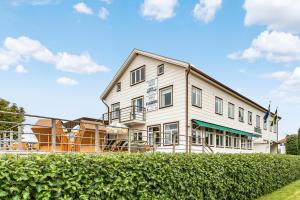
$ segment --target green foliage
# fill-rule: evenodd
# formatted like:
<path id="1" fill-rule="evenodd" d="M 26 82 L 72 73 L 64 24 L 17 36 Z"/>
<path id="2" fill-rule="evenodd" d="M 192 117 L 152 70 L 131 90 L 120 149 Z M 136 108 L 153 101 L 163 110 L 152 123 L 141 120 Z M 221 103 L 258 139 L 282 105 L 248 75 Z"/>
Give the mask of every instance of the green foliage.
<path id="1" fill-rule="evenodd" d="M 298 137 L 298 143 L 297 141 L 298 145 L 298 155 L 300 155 L 300 127 L 298 130 L 298 135 L 297 133 Z"/>
<path id="2" fill-rule="evenodd" d="M 0 98 L 0 110 L 3 111 L 20 113 L 22 115 L 18 115 L 6 114 L 0 113 L 0 121 L 14 122 L 21 123 L 25 120 L 23 115 L 25 112 L 23 108 L 22 107 L 18 107 L 15 103 L 12 103 L 12 104 L 8 101 Z M 0 123 L 0 130 L 7 130 L 16 125 L 13 124 L 8 124 Z M 17 130 L 17 128 L 14 128 L 14 130 Z M 1 190 L 0 192 L 0 197 L 1 195 Z"/>
<path id="3" fill-rule="evenodd" d="M 240 199 L 253 199 L 273 191 L 295 180 L 300 178 L 300 157 L 296 156 L 286 155 L 242 154 L 238 155 L 228 154 L 203 155 L 199 154 L 126 154 L 108 155 L 68 154 L 53 154 L 49 155 L 30 155 L 26 156 L 4 155 L 0 158 L 0 199 L 128 199 Z"/>
<path id="4" fill-rule="evenodd" d="M 296 155 L 298 154 L 298 136 L 295 134 L 291 135 L 289 135 L 285 138 L 287 138 L 286 145 L 286 152 L 287 154 Z"/>

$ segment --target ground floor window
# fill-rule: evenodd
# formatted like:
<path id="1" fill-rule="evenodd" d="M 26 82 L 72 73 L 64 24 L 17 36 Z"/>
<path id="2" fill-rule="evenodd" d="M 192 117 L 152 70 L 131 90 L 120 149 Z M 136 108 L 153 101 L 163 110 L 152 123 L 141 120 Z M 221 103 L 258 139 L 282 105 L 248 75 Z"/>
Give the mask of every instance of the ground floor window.
<path id="1" fill-rule="evenodd" d="M 216 131 L 216 146 L 219 147 L 223 147 L 224 145 L 224 135 L 223 131 L 217 130 Z"/>
<path id="2" fill-rule="evenodd" d="M 178 143 L 179 133 L 178 126 L 178 122 L 174 122 L 172 123 L 164 124 L 164 144 L 169 145 L 175 143 L 173 142 Z"/>
<path id="3" fill-rule="evenodd" d="M 234 143 L 233 141 L 234 148 L 240 148 L 240 140 L 239 135 L 234 135 Z"/>
<path id="4" fill-rule="evenodd" d="M 227 132 L 226 135 L 226 140 L 225 144 L 226 142 L 226 147 L 231 148 L 232 146 L 232 137 L 231 133 Z"/>
<path id="5" fill-rule="evenodd" d="M 247 139 L 245 136 L 242 136 L 241 141 L 241 147 L 242 149 L 246 149 L 246 145 Z"/>
<path id="6" fill-rule="evenodd" d="M 208 146 L 213 146 L 214 145 L 213 130 L 214 129 L 209 128 L 205 128 L 205 140 L 206 144 L 210 145 Z"/>
<path id="7" fill-rule="evenodd" d="M 153 145 L 153 141 L 155 141 L 155 144 L 159 146 L 160 146 L 161 142 L 160 129 L 160 125 L 156 125 L 158 126 L 152 126 L 148 127 L 148 140 L 150 145 Z"/>
<path id="8" fill-rule="evenodd" d="M 133 140 L 136 141 L 142 141 L 143 139 L 143 133 L 141 132 L 134 132 L 133 135 Z"/>
<path id="9" fill-rule="evenodd" d="M 203 144 L 202 143 L 201 136 L 201 127 L 195 124 L 193 124 L 192 127 L 192 144 L 199 145 Z"/>
<path id="10" fill-rule="evenodd" d="M 250 136 L 247 140 L 247 149 L 251 150 L 252 148 L 252 140 Z"/>

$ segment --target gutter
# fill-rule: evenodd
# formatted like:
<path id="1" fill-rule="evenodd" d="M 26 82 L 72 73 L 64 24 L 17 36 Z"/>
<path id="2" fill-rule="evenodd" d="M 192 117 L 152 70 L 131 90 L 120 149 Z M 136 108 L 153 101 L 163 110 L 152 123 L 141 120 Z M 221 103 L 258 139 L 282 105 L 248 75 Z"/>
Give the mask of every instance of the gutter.
<path id="1" fill-rule="evenodd" d="M 186 119 L 186 153 L 190 152 L 189 151 L 189 141 L 188 126 L 188 122 L 189 114 L 188 116 L 189 111 L 188 96 L 189 95 L 188 91 L 189 87 L 188 89 L 189 81 L 189 74 L 191 69 L 191 65 L 189 63 L 188 68 L 186 71 L 186 100 L 185 105 L 186 103 L 185 107 L 186 106 L 185 112 L 186 116 L 185 115 Z"/>

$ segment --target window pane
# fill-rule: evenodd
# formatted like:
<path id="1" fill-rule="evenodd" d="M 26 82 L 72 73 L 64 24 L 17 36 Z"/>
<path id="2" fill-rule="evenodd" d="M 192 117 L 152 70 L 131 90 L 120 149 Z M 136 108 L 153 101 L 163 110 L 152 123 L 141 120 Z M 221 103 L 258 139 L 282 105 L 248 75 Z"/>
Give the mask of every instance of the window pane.
<path id="1" fill-rule="evenodd" d="M 144 81 L 145 79 L 145 67 L 141 68 L 141 81 Z"/>
<path id="2" fill-rule="evenodd" d="M 140 82 L 141 76 L 140 77 L 141 73 L 140 75 L 141 71 L 139 70 L 137 70 L 136 73 L 136 81 L 137 83 Z"/>
<path id="3" fill-rule="evenodd" d="M 135 84 L 135 71 L 131 72 L 131 83 L 134 84 Z"/>
<path id="4" fill-rule="evenodd" d="M 172 104 L 172 87 L 171 87 L 161 90 L 160 95 L 161 93 L 160 97 L 160 101 L 161 107 L 171 106 Z"/>

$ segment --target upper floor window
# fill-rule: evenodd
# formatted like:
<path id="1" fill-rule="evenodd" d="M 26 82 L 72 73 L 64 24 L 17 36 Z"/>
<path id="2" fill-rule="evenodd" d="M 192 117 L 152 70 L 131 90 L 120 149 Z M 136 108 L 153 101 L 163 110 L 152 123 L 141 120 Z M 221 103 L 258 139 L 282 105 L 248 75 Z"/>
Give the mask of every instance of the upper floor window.
<path id="1" fill-rule="evenodd" d="M 256 117 L 256 127 L 260 128 L 260 116 L 258 114 Z"/>
<path id="2" fill-rule="evenodd" d="M 192 86 L 192 105 L 194 106 L 201 107 L 202 105 L 202 90 L 194 86 Z"/>
<path id="3" fill-rule="evenodd" d="M 120 103 L 114 103 L 116 104 L 112 104 L 111 107 L 111 113 L 112 119 L 119 119 L 120 115 Z"/>
<path id="4" fill-rule="evenodd" d="M 164 64 L 162 64 L 158 66 L 157 69 L 157 74 L 158 76 L 164 74 Z"/>
<path id="5" fill-rule="evenodd" d="M 117 92 L 121 91 L 121 82 L 118 82 L 117 85 Z"/>
<path id="6" fill-rule="evenodd" d="M 234 119 L 234 104 L 233 104 L 229 102 L 228 105 L 228 117 L 232 119 Z"/>
<path id="7" fill-rule="evenodd" d="M 145 81 L 145 66 L 141 66 L 143 67 L 140 67 L 132 71 L 131 72 L 131 85 L 134 85 L 139 83 Z"/>
<path id="8" fill-rule="evenodd" d="M 215 113 L 218 114 L 222 115 L 223 113 L 223 100 L 221 98 L 217 97 L 215 99 Z"/>
<path id="9" fill-rule="evenodd" d="M 160 99 L 159 104 L 160 108 L 168 107 L 173 105 L 173 86 L 170 86 L 160 89 L 159 93 L 159 97 Z"/>
<path id="10" fill-rule="evenodd" d="M 143 109 L 144 105 L 144 102 L 143 97 L 139 97 L 132 99 L 133 113 L 140 112 L 142 112 L 144 108 Z"/>
<path id="11" fill-rule="evenodd" d="M 252 112 L 248 111 L 248 124 L 251 125 L 252 125 Z"/>
<path id="12" fill-rule="evenodd" d="M 244 109 L 240 107 L 239 110 L 239 120 L 240 122 L 244 122 Z"/>

